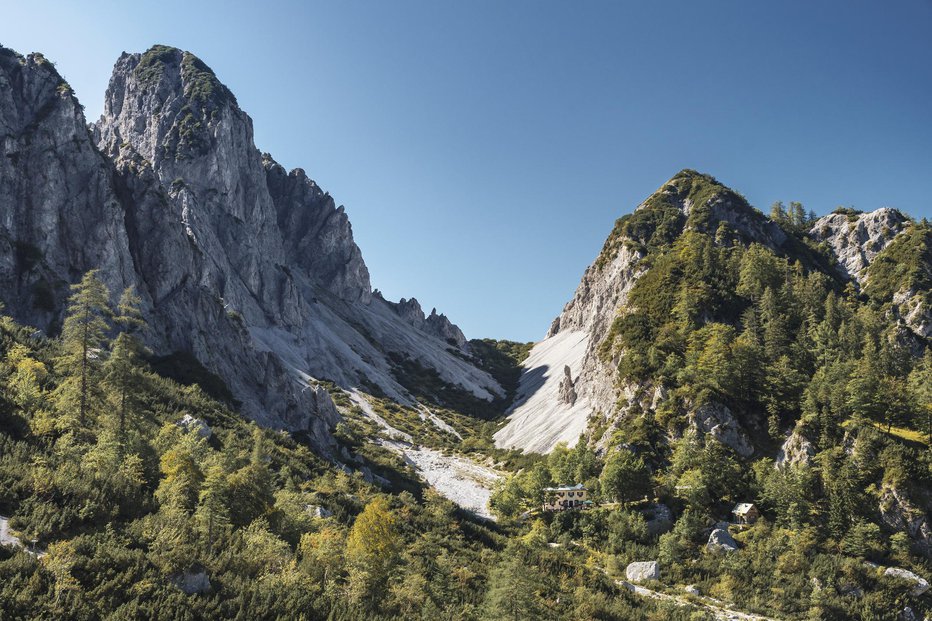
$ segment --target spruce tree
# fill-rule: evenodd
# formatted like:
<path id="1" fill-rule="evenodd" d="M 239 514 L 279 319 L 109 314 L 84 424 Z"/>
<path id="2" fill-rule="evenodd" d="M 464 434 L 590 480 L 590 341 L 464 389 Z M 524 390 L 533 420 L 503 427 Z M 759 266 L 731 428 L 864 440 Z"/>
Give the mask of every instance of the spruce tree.
<path id="1" fill-rule="evenodd" d="M 138 371 L 140 367 L 144 348 L 136 334 L 145 326 L 139 307 L 141 302 L 133 288 L 129 287 L 123 292 L 117 307 L 117 314 L 113 319 L 120 331 L 113 343 L 110 355 L 104 367 L 105 379 L 115 399 L 119 422 L 120 441 L 125 442 L 127 413 L 138 405 L 134 396 L 133 384 L 138 381 Z"/>

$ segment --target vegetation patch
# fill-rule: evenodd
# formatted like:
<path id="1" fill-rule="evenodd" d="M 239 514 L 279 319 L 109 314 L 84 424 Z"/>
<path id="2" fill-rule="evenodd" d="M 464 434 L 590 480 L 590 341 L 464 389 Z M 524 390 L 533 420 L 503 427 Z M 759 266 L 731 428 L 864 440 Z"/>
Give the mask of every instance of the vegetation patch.
<path id="1" fill-rule="evenodd" d="M 165 65 L 177 63 L 179 58 L 180 52 L 177 48 L 163 45 L 154 45 L 140 57 L 140 60 L 134 70 L 134 74 L 143 86 L 149 86 L 158 82 L 164 71 Z"/>
<path id="2" fill-rule="evenodd" d="M 867 282 L 865 290 L 868 295 L 880 301 L 890 301 L 895 293 L 908 290 L 925 292 L 926 303 L 932 302 L 932 298 L 929 294 L 932 290 L 932 226 L 926 223 L 912 223 L 905 230 L 895 237 L 885 249 L 873 259 L 867 269 Z"/>

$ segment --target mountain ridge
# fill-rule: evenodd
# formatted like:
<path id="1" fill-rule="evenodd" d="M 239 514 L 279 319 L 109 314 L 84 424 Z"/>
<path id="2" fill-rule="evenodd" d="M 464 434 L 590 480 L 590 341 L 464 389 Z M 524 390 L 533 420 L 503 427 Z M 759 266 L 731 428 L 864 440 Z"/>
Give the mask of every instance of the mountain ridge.
<path id="1" fill-rule="evenodd" d="M 595 260 L 586 270 L 574 295 L 551 325 L 543 341 L 536 345 L 525 364 L 524 388 L 509 414 L 509 423 L 495 434 L 497 446 L 549 453 L 560 441 L 572 445 L 585 431 L 589 417 L 613 417 L 619 400 L 632 401 L 643 388 L 639 382 L 617 384 L 616 370 L 620 359 L 611 350 L 619 313 L 624 314 L 632 288 L 683 235 L 702 234 L 721 247 L 762 245 L 778 256 L 797 261 L 806 269 L 843 283 L 853 279 L 856 286 L 865 285 L 868 267 L 911 223 L 902 213 L 889 207 L 857 216 L 851 224 L 847 215 L 834 213 L 808 222 L 808 226 L 791 232 L 750 205 L 743 197 L 707 174 L 684 168 L 629 213 L 619 218 Z M 899 304 L 905 308 L 906 325 L 920 337 L 928 337 L 932 305 L 902 291 Z M 579 397 L 572 404 L 556 398 L 565 368 Z M 719 422 L 733 427 L 730 412 Z"/>
<path id="2" fill-rule="evenodd" d="M 77 171 L 61 170 L 53 160 L 35 161 L 27 174 L 23 161 L 7 155 L 4 176 L 26 186 L 32 180 L 59 179 L 59 183 L 8 192 L 3 201 L 12 208 L 13 221 L 33 222 L 38 215 L 26 205 L 50 191 L 46 204 L 58 205 L 37 228 L 29 226 L 3 230 L 7 242 L 3 291 L 13 316 L 54 331 L 69 283 L 94 268 L 112 292 L 135 285 L 152 328 L 148 341 L 156 354 L 188 353 L 225 381 L 246 414 L 266 425 L 308 431 L 317 449 L 328 455 L 333 447 L 330 431 L 338 419 L 327 394 L 314 379 L 332 380 L 346 387 L 368 382 L 402 403 L 415 400 L 397 380 L 393 353 L 435 370 L 444 381 L 479 399 L 491 400 L 503 394 L 502 387 L 463 355 L 450 353 L 448 335 L 464 347 L 465 337 L 444 317 L 437 315 L 426 330 L 402 319 L 387 301 L 373 298 L 368 273 L 345 212 L 300 169 L 286 171 L 253 144 L 252 121 L 210 69 L 192 53 L 157 45 L 143 54 L 122 54 L 115 64 L 101 119 L 87 126 L 76 99 L 47 60 L 4 53 L 4 80 L 33 86 L 5 105 L 2 114 L 21 109 L 31 114 L 43 144 L 27 139 L 16 152 L 51 153 L 82 166 Z M 87 207 L 74 208 L 70 186 L 97 188 Z"/>

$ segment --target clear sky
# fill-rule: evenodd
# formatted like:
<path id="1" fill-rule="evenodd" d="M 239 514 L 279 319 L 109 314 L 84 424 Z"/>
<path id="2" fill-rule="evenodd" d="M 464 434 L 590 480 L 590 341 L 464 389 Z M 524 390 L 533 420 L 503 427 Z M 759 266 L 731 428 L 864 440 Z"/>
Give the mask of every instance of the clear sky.
<path id="1" fill-rule="evenodd" d="M 54 2 L 0 1 L 0 43 L 23 53 L 39 50 L 58 65 L 93 119 L 99 115 L 112 64 L 120 54 L 164 42 L 193 52 L 211 66 L 254 120 L 257 145 L 287 167 L 301 167 L 346 208 L 375 286 L 392 299 L 413 296 L 447 314 L 470 336 L 538 340 L 575 289 L 585 267 L 595 258 L 614 221 L 679 170 L 688 167 L 711 173 L 765 211 L 774 200 L 798 200 L 821 215 L 841 204 L 867 210 L 893 205 L 917 217 L 932 215 L 932 0 L 781 2 L 462 1 L 218 2 Z"/>

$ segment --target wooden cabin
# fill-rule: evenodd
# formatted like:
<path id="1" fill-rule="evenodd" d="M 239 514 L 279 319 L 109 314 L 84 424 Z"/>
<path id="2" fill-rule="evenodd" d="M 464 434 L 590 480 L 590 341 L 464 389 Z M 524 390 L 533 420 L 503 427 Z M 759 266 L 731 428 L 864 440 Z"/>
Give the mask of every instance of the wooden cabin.
<path id="1" fill-rule="evenodd" d="M 759 510 L 757 508 L 753 503 L 738 503 L 732 511 L 736 524 L 753 524 L 760 516 Z"/>

